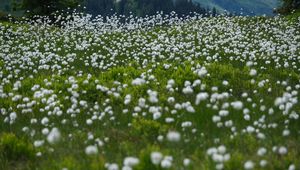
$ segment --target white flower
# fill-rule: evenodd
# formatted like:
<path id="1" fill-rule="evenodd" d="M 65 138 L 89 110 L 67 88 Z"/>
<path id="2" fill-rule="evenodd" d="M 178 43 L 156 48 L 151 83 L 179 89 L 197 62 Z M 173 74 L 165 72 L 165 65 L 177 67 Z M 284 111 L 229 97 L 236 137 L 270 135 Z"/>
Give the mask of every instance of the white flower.
<path id="1" fill-rule="evenodd" d="M 262 139 L 262 140 L 266 138 L 266 136 L 262 133 L 258 133 L 257 136 L 258 139 Z"/>
<path id="2" fill-rule="evenodd" d="M 225 80 L 221 83 L 225 86 L 228 86 L 229 84 L 229 82 Z"/>
<path id="3" fill-rule="evenodd" d="M 187 158 L 186 157 L 183 161 L 183 165 L 185 166 L 189 166 L 191 162 L 191 160 Z"/>
<path id="4" fill-rule="evenodd" d="M 47 125 L 49 123 L 49 119 L 46 117 L 44 117 L 41 121 L 42 125 Z"/>
<path id="5" fill-rule="evenodd" d="M 247 129 L 246 129 L 248 133 L 253 133 L 255 130 L 255 128 L 251 126 L 247 126 Z"/>
<path id="6" fill-rule="evenodd" d="M 278 152 L 280 155 L 284 155 L 287 154 L 288 151 L 286 147 L 282 146 L 280 148 L 279 146 Z"/>
<path id="7" fill-rule="evenodd" d="M 128 93 L 125 97 L 124 104 L 127 105 L 131 102 L 131 95 L 129 94 Z"/>
<path id="8" fill-rule="evenodd" d="M 200 102 L 205 100 L 209 97 L 208 93 L 204 92 L 200 93 L 197 94 L 195 104 L 198 105 L 200 104 Z"/>
<path id="9" fill-rule="evenodd" d="M 210 147 L 207 151 L 207 153 L 209 156 L 213 156 L 212 155 L 217 153 L 218 152 L 217 148 L 213 147 L 211 149 Z"/>
<path id="10" fill-rule="evenodd" d="M 153 120 L 156 120 L 160 118 L 162 114 L 160 112 L 156 112 L 154 113 L 153 114 Z"/>
<path id="11" fill-rule="evenodd" d="M 255 69 L 251 69 L 249 75 L 252 76 L 256 76 L 257 75 L 257 71 Z"/>
<path id="12" fill-rule="evenodd" d="M 167 169 L 171 167 L 172 165 L 172 161 L 168 159 L 163 159 L 161 162 L 161 166 L 162 168 Z"/>
<path id="13" fill-rule="evenodd" d="M 289 170 L 295 170 L 296 168 L 297 167 L 293 164 L 291 164 L 288 169 Z"/>
<path id="14" fill-rule="evenodd" d="M 226 152 L 226 147 L 223 145 L 220 146 L 216 149 L 218 149 L 218 153 L 223 154 L 227 153 Z"/>
<path id="15" fill-rule="evenodd" d="M 138 105 L 142 108 L 144 108 L 146 105 L 146 100 L 143 98 L 139 98 L 138 103 Z"/>
<path id="16" fill-rule="evenodd" d="M 224 164 L 222 163 L 218 163 L 217 165 L 216 163 L 216 168 L 217 170 L 221 170 L 224 169 Z"/>
<path id="17" fill-rule="evenodd" d="M 37 152 L 36 155 L 38 157 L 42 156 L 42 153 L 41 152 Z"/>
<path id="18" fill-rule="evenodd" d="M 250 170 L 254 168 L 254 163 L 251 161 L 247 161 L 246 163 L 245 161 L 244 167 L 246 170 Z"/>
<path id="19" fill-rule="evenodd" d="M 139 164 L 139 159 L 135 157 L 126 157 L 123 162 L 124 165 L 130 167 L 132 167 L 138 164 Z"/>
<path id="20" fill-rule="evenodd" d="M 231 105 L 234 109 L 239 110 L 241 110 L 243 107 L 243 103 L 240 101 L 234 101 L 236 102 L 232 102 Z"/>
<path id="21" fill-rule="evenodd" d="M 175 102 L 175 98 L 174 97 L 170 97 L 167 99 L 168 103 L 174 103 Z"/>
<path id="22" fill-rule="evenodd" d="M 119 170 L 119 168 L 117 164 L 113 163 L 114 164 L 106 164 L 106 166 L 105 167 L 109 170 Z"/>
<path id="23" fill-rule="evenodd" d="M 183 88 L 182 92 L 185 94 L 192 94 L 193 93 L 193 89 L 189 86 L 188 86 L 184 88 Z"/>
<path id="24" fill-rule="evenodd" d="M 10 120 L 14 122 L 17 117 L 17 116 L 16 112 L 12 112 L 11 114 L 10 112 L 9 118 L 10 116 Z"/>
<path id="25" fill-rule="evenodd" d="M 205 67 L 201 67 L 201 68 L 197 70 L 197 73 L 199 77 L 203 77 L 208 73 Z"/>
<path id="26" fill-rule="evenodd" d="M 124 166 L 123 165 L 122 170 L 132 170 L 132 168 L 128 166 Z"/>
<path id="27" fill-rule="evenodd" d="M 219 112 L 219 116 L 224 117 L 228 116 L 229 115 L 229 111 L 225 110 L 220 110 Z"/>
<path id="28" fill-rule="evenodd" d="M 157 137 L 157 139 L 160 143 L 161 142 L 164 140 L 164 136 L 160 135 Z"/>
<path id="29" fill-rule="evenodd" d="M 219 116 L 215 116 L 215 114 L 212 118 L 212 121 L 215 123 L 221 121 L 221 117 Z"/>
<path id="30" fill-rule="evenodd" d="M 245 114 L 244 117 L 245 120 L 249 121 L 251 118 L 249 114 Z"/>
<path id="31" fill-rule="evenodd" d="M 258 152 L 257 150 L 257 155 L 260 156 L 262 156 L 266 154 L 267 153 L 267 149 L 263 147 L 261 148 L 259 148 Z"/>
<path id="32" fill-rule="evenodd" d="M 156 165 L 160 164 L 161 160 L 162 160 L 163 156 L 160 152 L 152 152 L 150 158 L 151 158 L 151 162 L 155 165 Z"/>
<path id="33" fill-rule="evenodd" d="M 49 129 L 47 128 L 43 128 L 42 130 L 42 134 L 45 135 L 49 134 Z"/>
<path id="34" fill-rule="evenodd" d="M 223 162 L 224 158 L 223 160 L 223 155 L 219 154 L 213 154 L 212 157 L 213 161 L 219 163 Z"/>
<path id="35" fill-rule="evenodd" d="M 156 91 L 148 90 L 147 92 L 149 96 L 148 100 L 152 103 L 157 103 L 158 102 L 157 93 Z"/>
<path id="36" fill-rule="evenodd" d="M 88 145 L 85 149 L 85 153 L 88 155 L 93 155 L 98 153 L 98 149 L 97 146 L 91 145 L 89 147 Z"/>
<path id="37" fill-rule="evenodd" d="M 169 131 L 171 132 L 168 132 L 167 136 L 167 140 L 171 142 L 176 142 L 180 141 L 181 136 L 180 133 L 173 131 Z"/>
<path id="38" fill-rule="evenodd" d="M 34 145 L 35 147 L 39 147 L 43 145 L 44 144 L 44 140 L 36 140 L 38 141 L 34 141 Z"/>
<path id="39" fill-rule="evenodd" d="M 175 119 L 171 117 L 167 117 L 166 119 L 165 117 L 165 122 L 167 123 L 171 123 L 175 121 Z"/>
<path id="40" fill-rule="evenodd" d="M 192 86 L 195 87 L 201 84 L 201 80 L 198 79 L 194 81 Z"/>
<path id="41" fill-rule="evenodd" d="M 145 80 L 140 78 L 137 78 L 132 81 L 132 85 L 141 85 L 146 83 L 146 81 Z"/>
<path id="42" fill-rule="evenodd" d="M 181 127 L 186 128 L 187 127 L 191 127 L 192 126 L 192 122 L 188 121 L 184 121 L 186 122 L 182 122 Z"/>
<path id="43" fill-rule="evenodd" d="M 60 130 L 59 132 L 58 128 L 53 128 L 50 132 L 47 137 L 47 141 L 51 144 L 57 143 L 59 141 L 61 137 Z"/>
<path id="44" fill-rule="evenodd" d="M 86 122 L 87 125 L 90 125 L 94 122 L 90 119 L 87 119 Z"/>
<path id="45" fill-rule="evenodd" d="M 187 112 L 191 113 L 195 113 L 195 110 L 193 106 L 190 105 L 186 107 Z"/>
<path id="46" fill-rule="evenodd" d="M 290 135 L 290 131 L 287 129 L 285 129 L 282 134 L 284 136 L 289 136 Z"/>
<path id="47" fill-rule="evenodd" d="M 261 160 L 260 162 L 260 166 L 263 167 L 265 167 L 267 165 L 267 161 L 265 160 Z"/>
<path id="48" fill-rule="evenodd" d="M 167 84 L 170 85 L 171 85 L 171 87 L 175 85 L 175 83 L 174 79 L 169 79 L 171 80 L 168 80 Z"/>
<path id="49" fill-rule="evenodd" d="M 231 157 L 230 154 L 226 154 L 222 157 L 224 158 L 224 162 L 229 161 Z"/>

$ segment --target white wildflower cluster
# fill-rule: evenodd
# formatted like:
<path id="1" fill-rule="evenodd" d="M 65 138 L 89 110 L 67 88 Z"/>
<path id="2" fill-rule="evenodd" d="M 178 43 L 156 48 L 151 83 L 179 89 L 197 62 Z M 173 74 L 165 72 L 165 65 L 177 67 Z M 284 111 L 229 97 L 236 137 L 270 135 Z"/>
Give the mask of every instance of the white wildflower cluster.
<path id="1" fill-rule="evenodd" d="M 148 99 L 150 103 L 157 103 L 158 101 L 158 95 L 157 97 L 158 93 L 156 91 L 148 90 L 147 92 L 149 96 Z"/>
<path id="2" fill-rule="evenodd" d="M 25 20 L 9 24 L 0 22 L 0 132 L 7 133 L 15 133 L 17 137 L 25 136 L 37 150 L 36 156 L 46 159 L 47 152 L 57 154 L 72 148 L 75 143 L 81 144 L 79 151 L 84 153 L 82 160 L 100 156 L 106 161 L 105 168 L 109 170 L 130 170 L 144 165 L 143 158 L 130 156 L 125 158 L 123 153 L 141 155 L 138 151 L 156 145 L 162 152 L 154 151 L 150 154 L 151 164 L 162 169 L 182 169 L 194 166 L 194 156 L 185 153 L 200 153 L 204 150 L 215 164 L 215 169 L 224 169 L 231 157 L 229 152 L 250 147 L 255 151 L 243 156 L 243 162 L 239 162 L 241 169 L 269 168 L 271 162 L 288 159 L 289 165 L 277 169 L 298 169 L 297 158 L 292 157 L 298 154 L 299 118 L 300 109 L 298 100 L 300 87 L 300 40 L 299 23 L 293 23 L 282 17 L 256 18 L 222 16 L 218 17 L 203 17 L 199 15 L 181 17 L 173 13 L 166 15 L 159 13 L 141 18 L 130 15 L 126 18 L 115 15 L 104 17 L 74 13 L 66 18 L 61 15 L 54 17 L 61 26 L 54 27 L 47 18 L 36 16 L 36 20 Z M 228 143 L 243 140 L 243 145 L 230 148 Z M 208 144 L 216 147 L 206 148 Z M 206 163 L 200 165 L 205 169 Z"/>
<path id="3" fill-rule="evenodd" d="M 47 137 L 47 141 L 51 144 L 53 144 L 59 142 L 59 141 L 61 137 L 60 131 L 56 128 L 53 128 L 49 133 Z"/>
<path id="4" fill-rule="evenodd" d="M 254 169 L 255 165 L 253 161 L 248 160 L 248 162 L 247 160 L 244 164 L 244 168 L 245 170 L 249 170 Z"/>
<path id="5" fill-rule="evenodd" d="M 298 103 L 298 97 L 297 99 L 298 92 L 296 91 L 291 92 L 293 93 L 287 93 L 289 92 L 284 93 L 282 97 L 280 97 L 276 98 L 275 102 L 274 103 L 275 106 L 280 107 L 278 108 L 283 111 L 281 112 L 285 115 L 289 114 L 290 110 L 292 109 L 294 105 Z"/>
<path id="6" fill-rule="evenodd" d="M 219 145 L 221 146 L 209 148 L 207 151 L 207 155 L 209 155 L 216 164 L 216 169 L 221 170 L 219 169 L 224 169 L 224 163 L 228 161 L 229 161 L 230 157 L 230 154 L 225 151 L 227 151 L 225 146 L 223 145 Z"/>
<path id="7" fill-rule="evenodd" d="M 193 72 L 196 74 L 201 78 L 207 75 L 208 72 L 205 67 L 202 67 L 198 65 L 198 68 Z"/>
<path id="8" fill-rule="evenodd" d="M 126 157 L 123 162 L 123 166 L 122 170 L 132 170 L 134 166 L 138 165 L 139 163 L 139 159 L 135 157 Z"/>
<path id="9" fill-rule="evenodd" d="M 119 168 L 118 164 L 114 163 L 106 163 L 105 166 L 106 169 L 109 170 L 119 170 Z"/>
<path id="10" fill-rule="evenodd" d="M 88 145 L 85 149 L 85 153 L 88 155 L 93 155 L 98 153 L 98 149 L 97 146 L 91 145 L 89 147 Z"/>
<path id="11" fill-rule="evenodd" d="M 175 83 L 174 79 L 169 79 L 171 80 L 168 80 L 167 84 L 166 89 L 171 92 L 174 92 L 174 87 Z"/>
<path id="12" fill-rule="evenodd" d="M 168 169 L 172 167 L 173 157 L 171 156 L 163 156 L 163 154 L 159 152 L 155 151 L 153 152 L 152 152 L 150 156 L 151 160 L 151 161 L 154 165 L 158 165 L 159 167 L 159 165 L 164 169 Z"/>
<path id="13" fill-rule="evenodd" d="M 200 92 L 202 93 L 197 94 L 195 104 L 198 105 L 200 104 L 200 102 L 205 100 L 209 97 L 208 93 L 204 92 Z"/>
<path id="14" fill-rule="evenodd" d="M 173 142 L 179 142 L 181 138 L 181 136 L 179 132 L 174 131 L 170 131 L 166 134 L 168 135 L 166 136 L 168 141 Z"/>
<path id="15" fill-rule="evenodd" d="M 146 83 L 147 82 L 143 79 L 141 78 L 137 78 L 132 81 L 132 85 L 141 85 Z"/>

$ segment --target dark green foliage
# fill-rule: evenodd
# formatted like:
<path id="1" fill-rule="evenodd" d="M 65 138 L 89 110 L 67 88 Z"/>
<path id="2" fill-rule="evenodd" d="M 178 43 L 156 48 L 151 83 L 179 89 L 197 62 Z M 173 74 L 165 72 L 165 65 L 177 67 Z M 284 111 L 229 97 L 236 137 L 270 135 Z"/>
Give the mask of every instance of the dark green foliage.
<path id="1" fill-rule="evenodd" d="M 88 0 L 86 4 L 87 9 L 88 13 L 94 14 L 98 14 L 109 15 L 113 13 L 113 11 L 116 7 L 116 4 L 115 6 L 114 1 L 110 0 Z"/>
<path id="2" fill-rule="evenodd" d="M 177 1 L 167 0 L 162 1 L 160 0 L 122 0 L 118 1 L 106 0 L 87 0 L 86 3 L 87 8 L 87 12 L 96 15 L 110 15 L 115 13 L 123 15 L 129 15 L 131 14 L 139 16 L 154 15 L 158 11 L 162 11 L 165 13 L 169 13 L 173 11 L 180 15 L 187 14 L 192 12 L 196 12 L 204 15 L 207 11 L 198 4 L 188 0 L 175 0 Z"/>
<path id="3" fill-rule="evenodd" d="M 81 4 L 81 0 L 23 0 L 19 3 L 17 3 L 18 9 L 20 9 L 30 12 L 28 13 L 30 16 L 35 15 L 50 15 L 59 10 L 72 9 L 76 8 L 77 6 Z"/>
<path id="4" fill-rule="evenodd" d="M 143 118 L 137 118 L 139 119 L 134 119 L 132 124 L 132 128 L 130 132 L 133 136 L 137 136 L 141 137 L 146 140 L 152 140 L 156 138 L 160 133 L 164 132 L 164 134 L 167 130 L 167 127 L 163 125 L 158 122 L 152 120 L 148 120 Z"/>
<path id="5" fill-rule="evenodd" d="M 32 145 L 32 144 L 27 143 L 24 139 L 17 138 L 14 134 L 10 133 L 5 133 L 1 135 L 0 140 L 0 158 L 3 158 L 9 161 L 25 160 L 29 160 L 34 159 L 35 155 L 34 149 Z"/>
<path id="6" fill-rule="evenodd" d="M 283 0 L 283 4 L 281 8 L 279 8 L 276 12 L 283 14 L 288 14 L 295 10 L 299 10 L 300 8 L 300 0 Z"/>
<path id="7" fill-rule="evenodd" d="M 26 14 L 30 16 L 39 15 L 43 15 L 48 16 L 56 12 L 62 10 L 71 10 L 78 7 L 78 5 L 86 6 L 85 12 L 95 15 L 101 15 L 105 16 L 114 14 L 115 13 L 128 16 L 132 14 L 138 16 L 155 15 L 158 11 L 162 11 L 165 13 L 169 13 L 173 11 L 180 15 L 186 14 L 190 14 L 192 12 L 196 12 L 202 14 L 204 14 L 208 11 L 199 4 L 189 0 L 163 0 L 165 1 L 157 0 L 121 0 L 117 1 L 111 0 L 15 0 L 10 3 L 5 3 L 5 10 L 10 10 L 17 11 L 21 10 L 26 12 Z M 214 12 L 217 13 L 216 9 Z"/>
<path id="8" fill-rule="evenodd" d="M 8 17 L 6 13 L 0 11 L 0 21 L 8 21 Z M 1 62 L 0 65 L 1 67 Z"/>
<path id="9" fill-rule="evenodd" d="M 121 0 L 117 1 L 109 0 L 15 0 L 8 3 L 2 3 L 6 6 L 3 7 L 5 11 L 24 11 L 28 16 L 41 15 L 46 16 L 50 16 L 56 12 L 61 10 L 68 11 L 74 9 L 78 9 L 78 5 L 86 6 L 86 10 L 84 12 L 95 15 L 101 15 L 105 16 L 112 15 L 116 13 L 122 15 L 126 15 L 128 16 L 132 14 L 138 16 L 155 15 L 159 10 L 165 13 L 169 13 L 173 11 L 180 15 L 186 15 L 191 13 L 196 12 L 200 14 L 206 14 L 207 10 L 198 4 L 190 0 L 163 0 L 165 1 L 157 0 Z M 217 9 L 213 10 L 214 16 L 217 12 Z"/>

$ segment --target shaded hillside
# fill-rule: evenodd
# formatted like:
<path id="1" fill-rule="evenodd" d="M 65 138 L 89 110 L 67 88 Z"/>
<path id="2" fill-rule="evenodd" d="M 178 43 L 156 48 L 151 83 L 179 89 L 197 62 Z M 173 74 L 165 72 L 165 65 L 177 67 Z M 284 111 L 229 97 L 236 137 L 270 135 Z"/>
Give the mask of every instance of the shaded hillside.
<path id="1" fill-rule="evenodd" d="M 85 4 L 87 8 L 87 12 L 92 14 L 99 15 L 97 14 L 105 15 L 109 15 L 114 13 L 128 15 L 133 14 L 138 16 L 153 15 L 158 11 L 162 11 L 165 13 L 169 13 L 173 11 L 180 15 L 184 14 L 188 14 L 192 12 L 196 12 L 202 14 L 206 13 L 206 10 L 197 3 L 195 3 L 189 0 L 163 0 L 165 1 L 157 0 L 120 0 L 116 1 L 108 0 L 86 0 Z"/>
<path id="2" fill-rule="evenodd" d="M 10 0 L 1 0 L 0 5 L 0 11 L 4 11 L 7 12 L 11 11 L 11 9 Z"/>
<path id="3" fill-rule="evenodd" d="M 205 13 L 207 10 L 211 10 L 215 8 L 220 12 L 226 10 L 232 13 L 239 14 L 241 13 L 245 15 L 260 15 L 264 14 L 271 15 L 273 14 L 273 9 L 281 5 L 280 0 L 191 0 L 163 0 L 165 1 L 157 0 L 85 0 L 84 5 L 86 6 L 89 13 L 96 14 L 106 15 L 114 13 L 123 14 L 127 15 L 131 12 L 139 16 L 152 15 L 156 13 L 156 11 L 162 11 L 168 13 L 174 11 L 180 14 L 187 14 L 191 12 Z M 11 0 L 0 0 L 0 11 L 11 13 L 15 13 L 12 8 Z"/>
<path id="4" fill-rule="evenodd" d="M 151 15 L 155 15 L 158 11 L 162 11 L 165 13 L 169 13 L 173 11 L 180 15 L 186 15 L 192 12 L 196 12 L 200 14 L 205 14 L 207 9 L 202 8 L 199 3 L 196 3 L 190 0 L 163 0 L 165 1 L 157 0 L 83 0 L 82 3 L 83 6 L 87 6 L 85 12 L 95 15 L 101 15 L 105 16 L 115 14 L 115 13 L 123 15 L 131 15 L 131 14 L 139 16 Z M 13 9 L 12 1 L 8 0 L 0 0 L 0 11 L 7 13 L 11 13 L 15 14 L 16 13 Z M 53 11 L 57 11 L 54 8 Z M 42 14 L 40 11 L 38 14 Z M 41 10 L 42 12 L 46 10 Z M 40 5 L 42 6 L 42 2 Z M 52 5 L 55 6 L 57 5 Z"/>
<path id="5" fill-rule="evenodd" d="M 277 0 L 194 0 L 194 1 L 204 5 L 205 7 L 209 7 L 210 8 L 215 7 L 220 11 L 226 10 L 232 12 L 239 14 L 242 12 L 242 14 L 247 15 L 260 15 L 265 14 L 269 15 L 273 14 L 273 9 L 279 6 L 281 1 Z"/>

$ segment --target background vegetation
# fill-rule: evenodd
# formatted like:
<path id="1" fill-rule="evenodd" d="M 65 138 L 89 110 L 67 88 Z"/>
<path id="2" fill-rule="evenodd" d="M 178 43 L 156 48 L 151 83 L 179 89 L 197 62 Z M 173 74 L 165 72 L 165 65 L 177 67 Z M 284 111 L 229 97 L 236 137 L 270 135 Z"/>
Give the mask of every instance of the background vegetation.
<path id="1" fill-rule="evenodd" d="M 196 12 L 202 14 L 210 12 L 214 14 L 222 12 L 226 10 L 238 15 L 242 14 L 247 15 L 260 15 L 264 14 L 271 15 L 276 7 L 283 6 L 275 11 L 279 13 L 286 14 L 298 9 L 299 9 L 299 0 L 267 0 L 263 1 L 257 0 L 215 0 L 166 0 L 162 1 L 158 0 L 58 0 L 60 1 L 54 0 L 2 0 L 0 3 L 0 11 L 7 13 L 11 13 L 16 16 L 20 16 L 25 11 L 29 10 L 31 16 L 37 14 L 44 15 L 48 15 L 58 10 L 67 9 L 72 9 L 76 8 L 94 15 L 110 15 L 116 13 L 125 15 L 129 15 L 131 14 L 139 16 L 152 15 L 158 11 L 162 11 L 169 14 L 172 10 L 179 14 L 188 14 L 191 12 Z M 86 6 L 86 9 L 83 9 L 82 6 Z M 81 4 L 81 8 L 77 7 Z"/>

